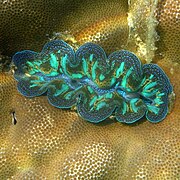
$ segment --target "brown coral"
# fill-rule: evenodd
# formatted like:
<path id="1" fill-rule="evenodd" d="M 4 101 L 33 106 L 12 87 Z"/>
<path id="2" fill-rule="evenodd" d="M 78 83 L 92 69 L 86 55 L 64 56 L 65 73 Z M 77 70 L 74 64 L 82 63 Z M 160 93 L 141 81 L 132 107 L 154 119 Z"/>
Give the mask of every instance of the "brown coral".
<path id="1" fill-rule="evenodd" d="M 0 14 L 0 51 L 2 54 L 11 55 L 17 51 L 24 49 L 32 49 L 38 51 L 48 39 L 48 37 L 52 37 L 53 32 L 69 33 L 74 36 L 82 43 L 86 40 L 90 40 L 101 43 L 103 41 L 102 45 L 108 50 L 113 50 L 120 47 L 126 42 L 128 35 L 127 18 L 128 5 L 127 0 L 100 1 L 94 0 L 89 1 L 79 0 L 74 1 L 72 0 L 65 1 L 61 0 L 46 0 L 48 1 L 38 0 L 31 1 L 25 0 L 9 0 L 11 1 L 2 0 L 0 4 L 1 9 Z M 98 32 L 102 32 L 98 36 L 97 35 Z"/>
<path id="2" fill-rule="evenodd" d="M 159 23 L 158 28 L 157 26 L 157 31 L 160 37 L 159 41 L 157 43 L 158 49 L 156 55 L 162 59 L 166 60 L 167 61 L 176 62 L 180 63 L 180 35 L 179 37 L 180 31 L 180 1 L 178 0 L 166 0 L 159 4 L 157 12 L 157 19 Z"/>
<path id="3" fill-rule="evenodd" d="M 0 169 L 1 179 L 12 178 L 16 179 L 35 178 L 39 179 L 43 178 L 54 179 L 76 179 L 74 178 L 83 179 L 119 179 L 120 176 L 124 179 L 140 179 L 143 177 L 151 179 L 157 178 L 162 179 L 166 177 L 173 179 L 178 176 L 178 158 L 177 156 L 179 149 L 178 123 L 180 115 L 178 111 L 180 105 L 176 104 L 173 112 L 162 122 L 158 124 L 153 124 L 146 121 L 131 126 L 112 121 L 102 123 L 97 125 L 89 123 L 79 118 L 77 113 L 59 109 L 49 106 L 46 97 L 26 98 L 19 94 L 15 88 L 16 83 L 11 75 L 7 75 L 1 74 L 1 93 L 2 104 L 6 108 L 1 110 L 1 125 L 3 125 L 1 133 L 1 167 Z M 175 68 L 175 76 L 170 74 L 173 84 L 177 85 L 176 78 L 179 77 L 178 68 Z M 13 126 L 11 114 L 14 110 L 17 121 L 17 124 Z M 178 97 L 180 96 L 178 86 L 175 90 Z M 7 101 L 7 96 L 10 99 Z"/>
<path id="4" fill-rule="evenodd" d="M 49 105 L 45 97 L 30 98 L 26 98 L 19 94 L 16 88 L 16 83 L 11 73 L 1 73 L 0 79 L 0 179 L 115 179 L 177 179 L 179 168 L 178 162 L 179 144 L 179 122 L 180 115 L 179 110 L 180 106 L 176 100 L 174 108 L 164 121 L 157 124 L 153 124 L 147 121 L 143 121 L 130 126 L 119 123 L 112 120 L 95 125 L 87 122 L 78 117 L 76 112 L 58 109 Z M 127 22 L 128 1 L 86 1 L 78 0 L 73 5 L 72 1 L 49 1 L 35 0 L 32 4 L 25 0 L 15 0 L 7 1 L 3 0 L 1 3 L 2 11 L 0 33 L 0 49 L 4 54 L 9 55 L 18 50 L 30 48 L 38 51 L 47 39 L 46 34 L 55 31 L 63 32 L 68 31 L 80 43 L 91 40 L 100 44 L 109 52 L 126 45 L 128 36 L 128 20 Z M 157 53 L 163 53 L 162 61 L 155 53 L 154 60 L 163 68 L 169 77 L 173 85 L 177 101 L 180 97 L 179 82 L 176 80 L 180 78 L 179 64 L 171 62 L 177 60 L 179 50 L 176 45 L 180 37 L 177 32 L 179 24 L 168 21 L 175 13 L 179 22 L 179 1 L 164 0 L 159 3 L 157 11 L 157 15 L 159 22 L 157 26 L 157 31 L 160 36 L 160 41 L 153 46 L 158 48 Z M 143 24 L 143 11 L 139 14 L 141 20 L 138 27 L 144 27 L 143 34 L 139 34 L 139 28 L 136 29 L 136 33 L 145 37 L 147 24 Z M 125 47 L 129 49 L 134 42 L 138 46 L 133 49 L 137 53 L 140 41 L 133 41 Z M 167 23 L 168 22 L 172 23 L 175 30 L 171 30 Z M 147 50 L 153 51 L 156 50 L 146 45 Z M 162 11 L 167 7 L 171 7 L 169 11 Z M 171 53 L 172 46 L 175 53 Z M 101 36 L 96 36 L 99 31 Z M 173 38 L 168 38 L 171 33 Z M 144 56 L 144 60 L 150 56 Z M 131 1 L 132 4 L 138 1 Z M 149 4 L 143 4 L 144 7 Z M 123 32 L 123 38 L 120 33 Z M 105 39 L 100 38 L 104 36 Z M 15 118 L 17 122 L 15 125 Z"/>

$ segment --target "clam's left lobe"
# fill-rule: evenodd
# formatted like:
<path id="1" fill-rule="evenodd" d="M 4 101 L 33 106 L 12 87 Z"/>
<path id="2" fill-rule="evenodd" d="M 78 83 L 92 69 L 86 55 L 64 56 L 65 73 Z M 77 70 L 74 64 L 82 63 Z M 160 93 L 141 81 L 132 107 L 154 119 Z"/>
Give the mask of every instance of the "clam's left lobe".
<path id="1" fill-rule="evenodd" d="M 124 50 L 114 52 L 107 57 L 103 49 L 98 45 L 91 43 L 87 43 L 81 46 L 76 52 L 66 43 L 60 40 L 56 40 L 45 44 L 43 50 L 39 53 L 27 50 L 16 53 L 13 57 L 13 61 L 17 68 L 14 75 L 15 78 L 18 82 L 18 89 L 21 94 L 28 97 L 35 97 L 46 93 L 49 103 L 58 108 L 70 108 L 76 105 L 78 114 L 84 119 L 93 123 L 97 123 L 106 119 L 113 114 L 119 122 L 130 123 L 136 122 L 144 116 L 151 122 L 158 122 L 164 119 L 168 111 L 168 96 L 173 90 L 168 78 L 161 68 L 154 64 L 148 64 L 142 65 L 140 60 L 132 53 Z"/>

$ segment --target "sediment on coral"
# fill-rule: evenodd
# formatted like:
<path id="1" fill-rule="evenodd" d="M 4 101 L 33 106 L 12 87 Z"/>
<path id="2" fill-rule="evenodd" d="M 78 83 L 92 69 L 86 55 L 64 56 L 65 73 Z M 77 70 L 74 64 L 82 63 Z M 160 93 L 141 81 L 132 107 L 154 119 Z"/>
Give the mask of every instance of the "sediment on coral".
<path id="1" fill-rule="evenodd" d="M 158 38 L 157 31 L 156 33 L 156 28 L 158 24 L 155 14 L 156 9 L 158 4 L 158 0 L 148 1 L 150 0 L 142 0 L 138 1 L 134 0 L 130 0 L 129 3 L 128 22 L 129 30 L 128 47 L 137 53 L 137 55 L 147 63 L 153 62 L 152 61 L 154 57 L 154 54 L 157 48 L 155 44 Z"/>

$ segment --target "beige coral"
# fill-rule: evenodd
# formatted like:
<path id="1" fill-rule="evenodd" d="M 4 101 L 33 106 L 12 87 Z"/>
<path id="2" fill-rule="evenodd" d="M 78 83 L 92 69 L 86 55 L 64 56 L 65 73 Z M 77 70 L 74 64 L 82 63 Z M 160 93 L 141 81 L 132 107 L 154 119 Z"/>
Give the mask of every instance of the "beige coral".
<path id="1" fill-rule="evenodd" d="M 134 125 L 126 125 L 110 120 L 96 125 L 85 121 L 78 117 L 76 112 L 58 109 L 49 105 L 47 101 L 46 97 L 26 98 L 19 94 L 15 87 L 16 83 L 12 76 L 1 74 L 1 97 L 3 106 L 6 107 L 5 110 L 1 109 L 2 118 L 1 123 L 3 131 L 1 131 L 1 162 L 0 174 L 1 179 L 5 178 L 23 179 L 28 177 L 32 178 L 63 179 L 74 179 L 78 177 L 78 179 L 120 179 L 140 179 L 143 177 L 151 179 L 162 179 L 166 177 L 173 179 L 178 176 L 178 160 L 179 142 L 178 127 L 180 115 L 178 111 L 180 105 L 176 104 L 173 110 L 162 123 L 153 124 L 145 120 Z M 177 67 L 174 76 L 170 75 L 172 81 L 176 86 L 175 91 L 179 99 L 179 93 L 176 79 L 179 75 Z M 14 111 L 17 121 L 16 126 L 12 122 L 11 112 Z M 9 101 L 6 100 L 9 96 Z"/>

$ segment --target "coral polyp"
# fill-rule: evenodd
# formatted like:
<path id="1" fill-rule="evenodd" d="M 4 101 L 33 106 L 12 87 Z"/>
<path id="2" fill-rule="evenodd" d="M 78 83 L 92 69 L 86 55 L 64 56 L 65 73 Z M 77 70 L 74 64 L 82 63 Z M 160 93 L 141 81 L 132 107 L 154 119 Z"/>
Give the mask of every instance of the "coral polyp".
<path id="1" fill-rule="evenodd" d="M 136 55 L 128 51 L 124 50 L 114 52 L 107 57 L 106 54 L 102 48 L 96 44 L 91 43 L 87 43 L 81 46 L 76 52 L 66 42 L 59 40 L 55 40 L 46 44 L 41 52 L 39 53 L 27 50 L 16 53 L 13 57 L 13 61 L 17 68 L 14 75 L 16 80 L 18 81 L 18 89 L 21 94 L 28 97 L 33 97 L 43 95 L 47 95 L 49 103 L 58 108 L 70 108 L 76 105 L 78 114 L 84 119 L 91 122 L 96 123 L 103 121 L 113 114 L 119 122 L 130 123 L 138 121 L 144 116 L 151 122 L 158 122 L 162 120 L 166 117 L 168 110 L 168 96 L 172 91 L 172 87 L 168 78 L 162 69 L 157 64 L 148 64 L 142 65 L 141 62 Z"/>

